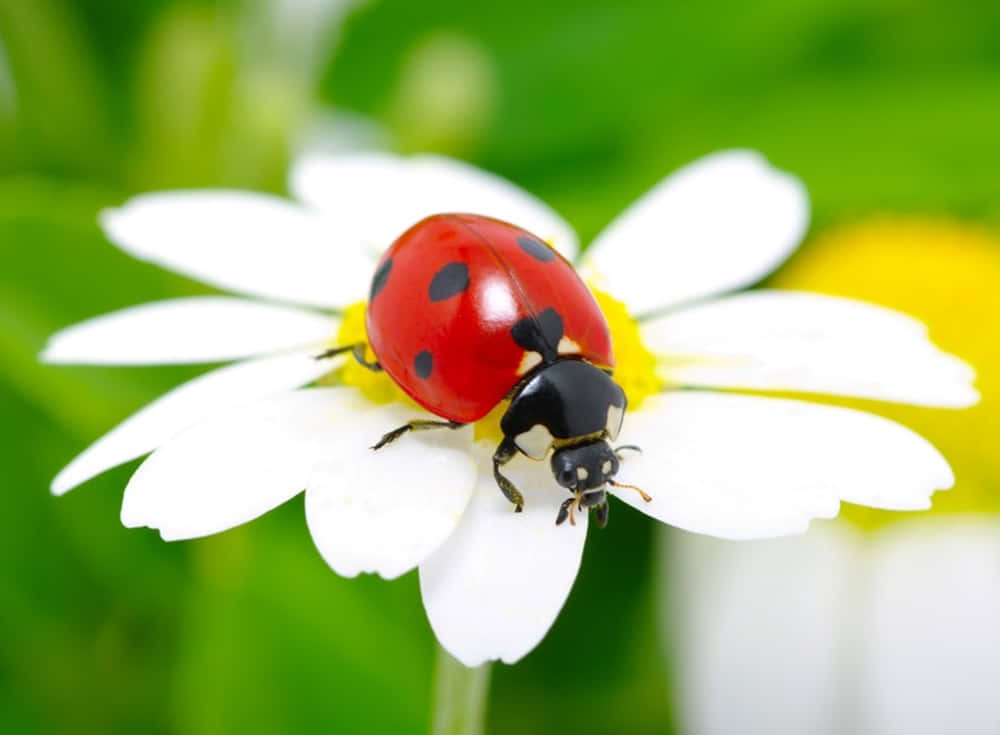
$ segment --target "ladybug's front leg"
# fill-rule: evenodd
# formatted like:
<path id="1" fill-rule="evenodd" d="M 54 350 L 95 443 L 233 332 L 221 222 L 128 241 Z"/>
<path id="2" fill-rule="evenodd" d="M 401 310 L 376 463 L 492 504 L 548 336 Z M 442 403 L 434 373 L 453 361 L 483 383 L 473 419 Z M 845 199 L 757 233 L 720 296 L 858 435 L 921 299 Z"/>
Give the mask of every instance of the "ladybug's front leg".
<path id="1" fill-rule="evenodd" d="M 500 472 L 500 467 L 506 464 L 519 452 L 513 441 L 509 438 L 505 438 L 498 447 L 493 456 L 493 472 L 495 480 L 504 495 L 515 507 L 515 512 L 521 512 L 525 503 L 522 495 L 510 480 Z"/>
<path id="2" fill-rule="evenodd" d="M 609 505 L 606 498 L 603 503 L 594 507 L 594 514 L 599 527 L 600 528 L 605 528 L 607 524 L 608 519 Z"/>

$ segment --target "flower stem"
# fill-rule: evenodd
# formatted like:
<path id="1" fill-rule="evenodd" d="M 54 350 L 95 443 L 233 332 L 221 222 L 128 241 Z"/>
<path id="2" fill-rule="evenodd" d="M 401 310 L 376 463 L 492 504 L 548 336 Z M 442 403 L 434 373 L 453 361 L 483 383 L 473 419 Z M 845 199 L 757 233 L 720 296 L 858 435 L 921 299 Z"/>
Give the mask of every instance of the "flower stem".
<path id="1" fill-rule="evenodd" d="M 448 654 L 444 649 L 438 646 L 435 673 L 431 735 L 479 735 L 483 733 L 490 674 L 490 663 L 474 668 L 468 668 Z"/>

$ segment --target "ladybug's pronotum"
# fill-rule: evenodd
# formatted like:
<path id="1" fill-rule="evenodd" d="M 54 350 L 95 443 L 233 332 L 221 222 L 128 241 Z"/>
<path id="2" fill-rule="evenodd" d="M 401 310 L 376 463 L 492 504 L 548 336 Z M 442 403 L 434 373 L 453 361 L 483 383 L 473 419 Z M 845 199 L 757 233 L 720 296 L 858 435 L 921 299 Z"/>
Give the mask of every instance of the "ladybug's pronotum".
<path id="1" fill-rule="evenodd" d="M 366 343 L 343 345 L 323 353 L 322 358 L 350 351 L 360 363 L 373 370 L 384 370 L 413 401 L 444 420 L 414 420 L 385 434 L 372 448 L 379 449 L 409 431 L 458 427 L 482 418 L 504 399 L 511 401 L 500 422 L 503 438 L 493 456 L 493 473 L 500 490 L 520 512 L 524 497 L 500 469 L 519 452 L 541 461 L 552 451 L 550 462 L 555 481 L 573 494 L 561 507 L 555 523 L 562 523 L 578 509 L 593 509 L 598 523 L 605 526 L 608 511 L 606 486 L 632 487 L 614 482 L 624 448 L 610 446 L 619 434 L 626 407 L 626 395 L 611 376 L 614 360 L 609 327 L 593 295 L 569 262 L 539 238 L 513 224 L 472 214 L 437 214 L 420 221 L 398 238 L 381 258 L 372 281 L 366 317 L 367 338 L 377 361 L 366 360 Z M 650 496 L 635 488 L 647 502 Z"/>

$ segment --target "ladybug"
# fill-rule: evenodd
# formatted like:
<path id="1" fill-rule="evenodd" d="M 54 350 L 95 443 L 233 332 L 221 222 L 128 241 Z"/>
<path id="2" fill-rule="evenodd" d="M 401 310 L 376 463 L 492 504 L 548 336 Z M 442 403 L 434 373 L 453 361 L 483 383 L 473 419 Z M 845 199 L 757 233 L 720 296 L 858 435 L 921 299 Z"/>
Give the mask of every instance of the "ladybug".
<path id="1" fill-rule="evenodd" d="M 573 494 L 560 508 L 555 524 L 574 520 L 573 511 L 592 509 L 601 528 L 606 524 L 608 512 L 606 486 L 633 487 L 614 482 L 624 448 L 610 446 L 619 434 L 627 404 L 625 393 L 611 377 L 615 361 L 608 324 L 591 292 L 567 260 L 538 237 L 513 224 L 480 215 L 451 213 L 429 216 L 402 233 L 380 260 L 371 283 L 366 315 L 367 336 L 377 362 L 367 361 L 365 343 L 336 347 L 320 357 L 349 352 L 371 370 L 384 370 L 411 399 L 443 420 L 414 420 L 385 434 L 372 448 L 383 447 L 408 432 L 436 428 L 457 428 L 482 418 L 503 400 L 510 402 L 500 422 L 503 438 L 492 457 L 495 483 L 519 513 L 524 507 L 523 495 L 500 470 L 519 452 L 540 462 L 552 451 L 550 464 L 556 482 Z"/>

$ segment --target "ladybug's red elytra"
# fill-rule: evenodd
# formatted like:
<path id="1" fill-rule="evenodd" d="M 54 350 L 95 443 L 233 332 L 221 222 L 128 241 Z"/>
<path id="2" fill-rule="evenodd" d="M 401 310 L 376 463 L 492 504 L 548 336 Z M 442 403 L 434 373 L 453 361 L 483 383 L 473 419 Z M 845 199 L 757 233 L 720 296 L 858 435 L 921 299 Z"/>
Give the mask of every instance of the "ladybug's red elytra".
<path id="1" fill-rule="evenodd" d="M 552 449 L 551 466 L 556 482 L 574 495 L 561 505 L 556 524 L 573 518 L 575 509 L 593 509 L 600 527 L 606 525 L 608 510 L 606 486 L 632 487 L 614 482 L 624 448 L 611 448 L 620 430 L 627 402 L 624 392 L 611 378 L 614 359 L 608 324 L 592 294 L 567 260 L 538 237 L 513 224 L 474 214 L 438 214 L 423 219 L 400 236 L 380 260 L 372 280 L 366 314 L 367 336 L 377 362 L 367 362 L 365 343 L 340 346 L 319 356 L 327 357 L 349 351 L 367 368 L 385 371 L 406 394 L 443 421 L 414 420 L 387 433 L 372 447 L 377 450 L 409 431 L 445 427 L 454 429 L 482 418 L 506 397 L 511 402 L 500 422 L 503 439 L 493 455 L 493 474 L 500 489 L 520 512 L 525 502 L 521 493 L 499 470 L 519 452 L 542 461 Z"/>

